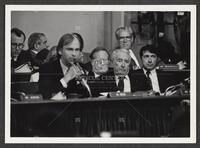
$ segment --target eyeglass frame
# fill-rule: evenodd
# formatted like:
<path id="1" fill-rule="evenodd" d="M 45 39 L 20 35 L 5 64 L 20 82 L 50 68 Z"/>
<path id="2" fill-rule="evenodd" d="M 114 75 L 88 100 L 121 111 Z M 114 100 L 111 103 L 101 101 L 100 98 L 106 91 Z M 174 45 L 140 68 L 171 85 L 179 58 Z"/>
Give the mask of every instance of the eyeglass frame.
<path id="1" fill-rule="evenodd" d="M 17 48 L 22 49 L 24 47 L 24 43 L 11 43 L 11 47 L 15 48 L 19 47 Z"/>
<path id="2" fill-rule="evenodd" d="M 126 40 L 124 39 L 128 40 L 131 40 L 132 38 L 132 36 L 124 36 L 117 38 L 120 40 Z"/>

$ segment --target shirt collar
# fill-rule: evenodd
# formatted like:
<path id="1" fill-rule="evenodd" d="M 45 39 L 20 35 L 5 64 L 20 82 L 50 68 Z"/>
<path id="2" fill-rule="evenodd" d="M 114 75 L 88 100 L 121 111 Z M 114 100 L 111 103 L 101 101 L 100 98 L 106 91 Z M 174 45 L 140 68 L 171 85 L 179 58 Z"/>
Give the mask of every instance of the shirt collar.
<path id="1" fill-rule="evenodd" d="M 115 74 L 115 78 L 118 79 L 121 77 L 116 75 Z M 126 75 L 125 74 L 124 79 L 128 79 L 128 75 Z"/>
<path id="2" fill-rule="evenodd" d="M 150 73 L 155 73 L 156 71 L 155 67 L 153 70 L 150 70 Z M 146 75 L 147 70 L 145 68 L 144 67 L 143 70 Z"/>
<path id="3" fill-rule="evenodd" d="M 99 75 L 94 72 L 94 77 L 96 78 L 100 76 L 101 75 Z"/>
<path id="4" fill-rule="evenodd" d="M 16 62 L 18 58 L 19 57 L 13 57 L 12 60 Z"/>
<path id="5" fill-rule="evenodd" d="M 38 51 L 32 50 L 31 50 L 33 53 L 38 54 Z"/>

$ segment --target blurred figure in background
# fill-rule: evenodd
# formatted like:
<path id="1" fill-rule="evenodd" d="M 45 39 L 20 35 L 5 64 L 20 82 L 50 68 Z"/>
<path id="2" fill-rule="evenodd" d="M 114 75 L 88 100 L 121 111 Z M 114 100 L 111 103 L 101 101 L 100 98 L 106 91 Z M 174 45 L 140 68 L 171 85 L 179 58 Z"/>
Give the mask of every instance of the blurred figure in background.
<path id="1" fill-rule="evenodd" d="M 51 47 L 48 54 L 46 58 L 47 61 L 53 61 L 57 60 L 57 51 L 56 50 L 57 46 L 52 46 L 54 47 Z"/>
<path id="2" fill-rule="evenodd" d="M 186 64 L 185 66 L 184 61 L 182 57 L 181 58 L 181 54 L 176 53 L 175 50 L 175 49 L 171 42 L 167 41 L 166 37 L 165 39 L 165 34 L 161 32 L 159 32 L 158 45 L 158 49 L 159 51 L 158 56 L 159 56 L 161 60 L 160 62 L 163 62 L 165 64 L 173 64 L 178 65 L 179 69 L 183 69 L 186 68 Z"/>
<path id="3" fill-rule="evenodd" d="M 33 33 L 29 36 L 28 41 L 28 48 L 29 48 L 27 52 L 28 52 L 28 55 L 30 59 L 32 66 L 36 69 L 37 69 L 42 65 L 47 62 L 49 61 L 46 59 L 49 52 L 48 47 L 49 47 L 47 41 L 47 39 L 44 33 L 39 33 L 35 32 L 37 33 Z"/>

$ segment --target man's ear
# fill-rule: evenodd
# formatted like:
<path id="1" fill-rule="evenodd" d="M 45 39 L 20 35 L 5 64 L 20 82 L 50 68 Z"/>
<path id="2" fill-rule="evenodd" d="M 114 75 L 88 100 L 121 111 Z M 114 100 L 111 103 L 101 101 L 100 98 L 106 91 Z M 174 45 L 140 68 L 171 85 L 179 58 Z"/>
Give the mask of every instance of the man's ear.
<path id="1" fill-rule="evenodd" d="M 61 52 L 62 48 L 60 48 L 58 49 L 58 53 L 61 57 L 62 53 Z"/>
<path id="2" fill-rule="evenodd" d="M 39 46 L 38 48 L 38 43 L 35 43 L 34 45 L 34 49 L 38 50 Z"/>
<path id="3" fill-rule="evenodd" d="M 94 60 L 91 60 L 91 65 L 94 66 L 95 64 L 94 65 Z"/>
<path id="4" fill-rule="evenodd" d="M 135 42 L 135 38 L 132 36 L 131 40 L 133 44 Z"/>

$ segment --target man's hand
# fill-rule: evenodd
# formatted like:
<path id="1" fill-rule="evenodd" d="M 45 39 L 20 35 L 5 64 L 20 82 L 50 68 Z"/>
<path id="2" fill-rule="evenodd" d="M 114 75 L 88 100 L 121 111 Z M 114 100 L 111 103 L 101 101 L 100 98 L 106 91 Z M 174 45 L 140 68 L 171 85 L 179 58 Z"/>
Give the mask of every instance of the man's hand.
<path id="1" fill-rule="evenodd" d="M 69 69 L 65 75 L 64 78 L 64 82 L 65 80 L 66 84 L 71 80 L 77 77 L 78 77 L 83 74 L 82 69 L 78 66 L 73 64 Z"/>

